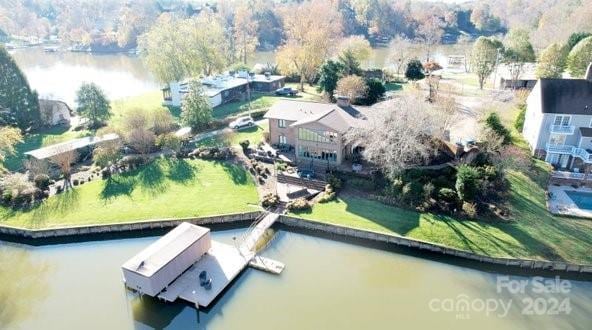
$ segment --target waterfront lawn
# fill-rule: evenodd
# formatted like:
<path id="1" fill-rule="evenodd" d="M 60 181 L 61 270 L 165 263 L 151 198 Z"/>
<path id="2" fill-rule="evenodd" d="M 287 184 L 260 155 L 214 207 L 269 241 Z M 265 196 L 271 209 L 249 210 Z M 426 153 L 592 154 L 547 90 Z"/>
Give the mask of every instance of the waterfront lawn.
<path id="1" fill-rule="evenodd" d="M 7 156 L 4 162 L 5 168 L 11 171 L 17 171 L 23 168 L 23 162 L 26 158 L 24 153 L 33 150 L 46 146 L 76 138 L 87 136 L 91 134 L 88 130 L 74 131 L 68 129 L 68 127 L 60 126 L 43 130 L 30 134 L 25 135 L 22 142 L 17 144 L 15 147 L 15 153 Z"/>
<path id="2" fill-rule="evenodd" d="M 330 203 L 315 205 L 310 213 L 297 215 L 301 217 L 319 221 L 394 234 L 435 243 L 490 256 L 540 259 L 592 264 L 592 220 L 557 217 L 550 214 L 545 207 L 545 187 L 550 169 L 543 163 L 537 161 L 534 169 L 529 173 L 509 172 L 508 176 L 511 186 L 509 205 L 515 222 L 503 223 L 499 221 L 471 221 L 425 213 L 420 213 L 388 206 L 378 202 L 352 196 L 344 196 Z"/>
<path id="3" fill-rule="evenodd" d="M 257 110 L 267 108 L 274 104 L 279 98 L 275 96 L 261 94 L 255 93 L 252 97 L 250 104 L 250 106 L 248 101 L 231 102 L 217 107 L 213 109 L 213 114 L 214 118 L 221 119 L 229 116 L 234 115 L 251 110 Z"/>
<path id="4" fill-rule="evenodd" d="M 129 173 L 114 176 L 111 180 L 96 180 L 50 198 L 31 210 L 15 212 L 5 208 L 0 208 L 0 224 L 28 228 L 48 228 L 52 227 L 115 223 L 153 219 L 191 217 L 225 214 L 257 210 L 258 198 L 255 185 L 250 176 L 242 167 L 224 162 L 214 162 L 199 160 L 180 160 L 158 159 L 151 164 Z"/>
<path id="5" fill-rule="evenodd" d="M 140 109 L 149 112 L 156 108 L 163 107 L 162 103 L 163 101 L 161 91 L 152 91 L 140 95 L 128 97 L 111 101 L 111 108 L 112 116 L 110 120 L 111 124 L 115 123 L 115 124 L 119 123 L 124 113 L 132 109 Z M 175 119 L 179 120 L 181 111 L 179 107 L 164 107 L 169 110 Z"/>

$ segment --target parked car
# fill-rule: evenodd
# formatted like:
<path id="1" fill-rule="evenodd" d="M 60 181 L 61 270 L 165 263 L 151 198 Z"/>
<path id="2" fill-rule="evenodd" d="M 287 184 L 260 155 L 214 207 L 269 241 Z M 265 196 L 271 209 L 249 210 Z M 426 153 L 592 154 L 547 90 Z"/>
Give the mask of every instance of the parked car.
<path id="1" fill-rule="evenodd" d="M 277 89 L 275 92 L 276 95 L 281 96 L 294 96 L 299 93 L 298 92 L 297 90 L 290 87 L 284 87 Z"/>
<path id="2" fill-rule="evenodd" d="M 255 123 L 253 119 L 249 116 L 243 116 L 245 117 L 240 117 L 233 121 L 229 124 L 229 127 L 233 129 L 238 129 L 246 127 L 251 127 L 255 125 Z"/>

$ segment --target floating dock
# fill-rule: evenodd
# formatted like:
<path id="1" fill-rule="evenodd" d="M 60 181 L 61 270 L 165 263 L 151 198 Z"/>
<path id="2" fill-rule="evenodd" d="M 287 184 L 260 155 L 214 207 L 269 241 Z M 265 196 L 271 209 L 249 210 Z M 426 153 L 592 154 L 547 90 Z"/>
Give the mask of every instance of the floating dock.
<path id="1" fill-rule="evenodd" d="M 259 241 L 278 218 L 279 214 L 271 213 L 266 213 L 262 219 L 255 221 L 236 246 L 226 244 L 212 240 L 210 248 L 194 263 L 189 267 L 181 271 L 175 279 L 155 296 L 170 303 L 180 299 L 190 302 L 196 306 L 206 307 L 210 305 L 223 290 L 237 277 L 244 268 L 248 266 L 275 274 L 280 274 L 285 265 L 280 262 L 256 255 L 256 249 Z M 204 271 L 211 280 L 209 287 L 202 285 L 199 277 Z M 126 282 L 126 286 L 139 291 L 137 288 Z"/>

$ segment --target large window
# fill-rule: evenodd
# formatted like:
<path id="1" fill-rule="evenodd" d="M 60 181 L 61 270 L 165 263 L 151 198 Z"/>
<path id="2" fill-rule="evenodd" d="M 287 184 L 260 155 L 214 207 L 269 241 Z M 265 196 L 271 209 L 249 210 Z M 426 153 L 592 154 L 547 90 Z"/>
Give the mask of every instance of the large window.
<path id="1" fill-rule="evenodd" d="M 312 147 L 308 146 L 300 146 L 298 152 L 299 157 L 304 158 L 333 162 L 337 162 L 337 152 L 334 150 L 319 148 Z"/>
<path id="2" fill-rule="evenodd" d="M 561 126 L 569 126 L 571 116 L 567 115 L 556 115 L 554 121 L 554 125 Z"/>
<path id="3" fill-rule="evenodd" d="M 287 144 L 287 140 L 286 136 L 282 135 L 280 135 L 279 138 L 279 144 Z"/>
<path id="4" fill-rule="evenodd" d="M 285 128 L 286 126 L 286 121 L 283 119 L 279 119 L 278 122 L 278 127 L 281 128 Z"/>
<path id="5" fill-rule="evenodd" d="M 337 134 L 332 132 L 326 131 L 316 131 L 304 128 L 299 128 L 298 132 L 299 136 L 298 136 L 300 140 L 316 142 L 327 143 L 332 143 L 336 141 Z"/>

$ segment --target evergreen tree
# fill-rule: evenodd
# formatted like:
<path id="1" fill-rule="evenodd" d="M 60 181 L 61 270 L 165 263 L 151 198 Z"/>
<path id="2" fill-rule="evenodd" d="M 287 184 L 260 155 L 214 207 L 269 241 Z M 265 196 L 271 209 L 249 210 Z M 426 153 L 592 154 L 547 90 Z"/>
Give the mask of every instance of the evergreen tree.
<path id="1" fill-rule="evenodd" d="M 0 110 L 0 124 L 17 126 L 24 130 L 37 126 L 41 121 L 38 97 L 37 93 L 31 89 L 25 76 L 19 68 L 16 63 L 4 47 L 0 46 Z"/>
<path id="2" fill-rule="evenodd" d="M 367 90 L 366 97 L 361 100 L 361 104 L 362 103 L 366 105 L 371 105 L 375 103 L 383 97 L 386 91 L 384 84 L 379 80 L 375 78 L 371 78 L 366 80 Z"/>
<path id="3" fill-rule="evenodd" d="M 344 76 L 355 75 L 360 76 L 363 74 L 360 63 L 356 57 L 355 53 L 350 50 L 346 50 L 337 58 L 343 67 L 342 71 Z"/>
<path id="4" fill-rule="evenodd" d="M 91 128 L 97 128 L 103 123 L 111 117 L 110 104 L 102 89 L 93 83 L 81 85 L 77 93 L 77 97 L 76 101 L 77 105 L 77 111 L 80 116 L 87 119 Z"/>
<path id="5" fill-rule="evenodd" d="M 425 77 L 423 65 L 421 63 L 418 59 L 415 59 L 408 62 L 405 74 L 405 77 L 410 80 L 414 81 L 423 79 Z"/>
<path id="6" fill-rule="evenodd" d="M 343 75 L 343 65 L 339 62 L 331 60 L 327 60 L 320 68 L 318 84 L 318 88 L 319 92 L 326 92 L 331 99 L 337 86 L 338 81 Z"/>
<path id="7" fill-rule="evenodd" d="M 212 109 L 208 98 L 204 93 L 200 84 L 193 81 L 190 91 L 183 101 L 181 116 L 181 120 L 184 124 L 193 128 L 194 129 L 201 129 L 206 127 L 213 120 Z"/>
<path id="8" fill-rule="evenodd" d="M 566 46 L 568 52 L 572 50 L 580 41 L 588 37 L 592 36 L 592 33 L 586 32 L 576 32 L 571 34 L 567 41 Z"/>

